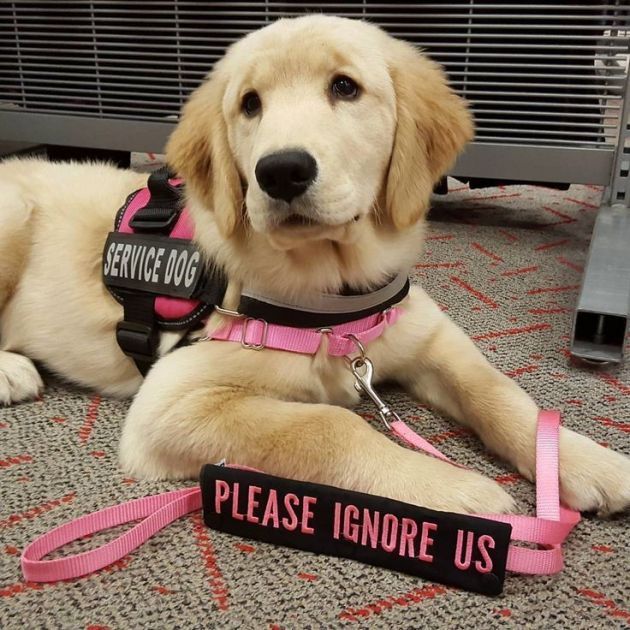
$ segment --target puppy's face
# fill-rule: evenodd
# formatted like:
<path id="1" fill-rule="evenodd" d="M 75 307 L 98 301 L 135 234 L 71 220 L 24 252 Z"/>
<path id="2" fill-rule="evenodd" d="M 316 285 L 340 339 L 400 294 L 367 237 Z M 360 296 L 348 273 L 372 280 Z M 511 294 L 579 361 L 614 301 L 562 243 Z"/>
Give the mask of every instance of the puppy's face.
<path id="1" fill-rule="evenodd" d="M 358 41 L 342 36 L 346 23 L 342 22 L 341 29 L 303 28 L 278 28 L 260 31 L 231 55 L 228 82 L 223 100 L 223 110 L 227 125 L 229 143 L 242 178 L 246 185 L 245 204 L 248 218 L 254 230 L 270 234 L 275 241 L 309 238 L 346 238 L 352 224 L 371 212 L 382 184 L 392 150 L 396 121 L 396 98 L 388 68 L 377 47 L 369 46 L 365 36 Z"/>
<path id="2" fill-rule="evenodd" d="M 386 223 L 400 230 L 409 227 L 425 213 L 433 184 L 442 176 L 472 132 L 471 120 L 462 101 L 450 91 L 439 68 L 405 43 L 393 39 L 376 27 L 362 22 L 324 16 L 312 16 L 291 20 L 282 20 L 252 34 L 235 44 L 214 70 L 209 80 L 193 94 L 167 147 L 168 162 L 186 179 L 190 198 L 213 212 L 224 238 L 246 226 L 267 237 L 274 248 L 292 249 L 309 240 L 327 240 L 351 243 L 365 220 L 376 226 Z"/>

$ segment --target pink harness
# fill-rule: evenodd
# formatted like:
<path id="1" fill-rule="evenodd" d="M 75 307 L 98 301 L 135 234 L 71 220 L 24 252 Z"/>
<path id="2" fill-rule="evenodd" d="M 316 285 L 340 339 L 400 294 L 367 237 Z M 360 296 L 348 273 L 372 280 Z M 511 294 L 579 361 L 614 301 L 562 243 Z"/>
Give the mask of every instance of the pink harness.
<path id="1" fill-rule="evenodd" d="M 187 318 L 191 318 L 201 305 L 199 300 L 169 297 L 170 296 L 156 296 L 154 304 L 155 313 L 163 323 L 178 322 L 185 322 Z M 132 234 L 135 232 L 129 224 L 137 212 L 146 206 L 151 197 L 149 188 L 143 188 L 132 194 L 125 205 L 120 211 L 116 224 L 117 231 L 124 234 Z M 182 211 L 169 234 L 170 238 L 192 240 L 194 233 L 194 228 L 188 212 Z M 180 186 L 183 180 L 171 179 L 170 183 L 174 186 Z"/>

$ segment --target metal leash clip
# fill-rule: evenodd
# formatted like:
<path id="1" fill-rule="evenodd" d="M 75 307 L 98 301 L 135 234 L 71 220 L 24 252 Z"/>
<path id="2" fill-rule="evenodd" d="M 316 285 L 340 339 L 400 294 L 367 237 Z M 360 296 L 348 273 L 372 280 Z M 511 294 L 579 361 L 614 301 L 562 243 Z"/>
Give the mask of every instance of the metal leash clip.
<path id="1" fill-rule="evenodd" d="M 390 409 L 374 389 L 372 385 L 372 380 L 374 372 L 374 367 L 372 361 L 366 356 L 364 347 L 358 339 L 353 335 L 347 335 L 357 346 L 361 355 L 350 360 L 348 356 L 350 370 L 355 378 L 354 386 L 357 391 L 365 393 L 372 401 L 376 407 L 381 420 L 387 429 L 391 429 L 391 422 L 400 421 L 400 418 L 396 412 Z"/>

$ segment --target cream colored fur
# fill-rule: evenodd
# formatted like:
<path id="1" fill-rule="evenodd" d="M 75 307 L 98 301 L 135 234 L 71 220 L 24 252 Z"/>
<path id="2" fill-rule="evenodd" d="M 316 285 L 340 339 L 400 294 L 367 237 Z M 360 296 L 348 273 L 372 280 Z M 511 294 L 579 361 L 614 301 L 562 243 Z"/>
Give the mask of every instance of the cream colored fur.
<path id="1" fill-rule="evenodd" d="M 278 298 L 307 298 L 315 292 L 338 290 L 344 284 L 366 290 L 415 262 L 422 239 L 423 221 L 433 185 L 445 173 L 473 132 L 465 104 L 449 90 L 440 68 L 410 47 L 366 23 L 318 16 L 278 22 L 243 39 L 232 48 L 190 100 L 168 146 L 168 160 L 186 180 L 188 201 L 200 246 L 227 269 L 231 284 L 223 306 L 234 309 L 243 284 Z M 276 474 L 371 492 L 439 509 L 484 512 L 511 510 L 513 501 L 495 481 L 401 447 L 371 427 L 349 409 L 359 400 L 344 360 L 328 357 L 324 349 L 313 357 L 269 350 L 254 352 L 234 343 L 200 342 L 161 357 L 143 383 L 133 363 L 117 347 L 114 331 L 123 311 L 104 288 L 100 277 L 101 251 L 116 211 L 130 192 L 144 184 L 145 176 L 103 165 L 51 164 L 37 160 L 13 160 L 0 164 L 0 340 L 0 401 L 8 403 L 34 398 L 43 385 L 29 357 L 83 385 L 114 396 L 135 396 L 121 438 L 120 463 L 130 474 L 153 479 L 194 477 L 202 464 L 224 458 Z M 403 303 L 403 318 L 367 349 L 379 379 L 398 380 L 416 399 L 427 402 L 474 430 L 488 447 L 533 480 L 536 404 L 515 383 L 491 367 L 471 342 L 418 286 Z M 562 499 L 571 507 L 605 513 L 623 510 L 630 502 L 630 460 L 564 428 L 560 446 Z M 279 219 L 287 209 L 261 192 L 252 173 L 258 159 L 271 151 L 298 147 L 309 151 L 319 163 L 317 182 L 291 207 L 315 218 L 315 225 L 288 228 Z M 339 73 L 351 76 L 362 88 L 357 101 L 334 101 L 329 84 Z M 262 97 L 262 113 L 249 119 L 239 110 L 242 96 L 253 89 Z M 208 326 L 219 326 L 223 318 L 214 314 Z"/>

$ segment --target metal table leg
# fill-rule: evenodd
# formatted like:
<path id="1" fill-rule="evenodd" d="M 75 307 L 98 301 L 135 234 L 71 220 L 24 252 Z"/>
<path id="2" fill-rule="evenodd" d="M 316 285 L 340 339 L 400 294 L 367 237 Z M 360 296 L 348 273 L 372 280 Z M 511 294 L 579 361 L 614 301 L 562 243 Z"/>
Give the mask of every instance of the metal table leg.
<path id="1" fill-rule="evenodd" d="M 623 360 L 624 344 L 630 317 L 630 94 L 630 86 L 626 86 L 626 91 L 614 167 L 611 184 L 606 190 L 596 221 L 591 241 L 588 259 L 574 320 L 571 353 L 578 358 L 594 361 L 619 363 Z"/>

